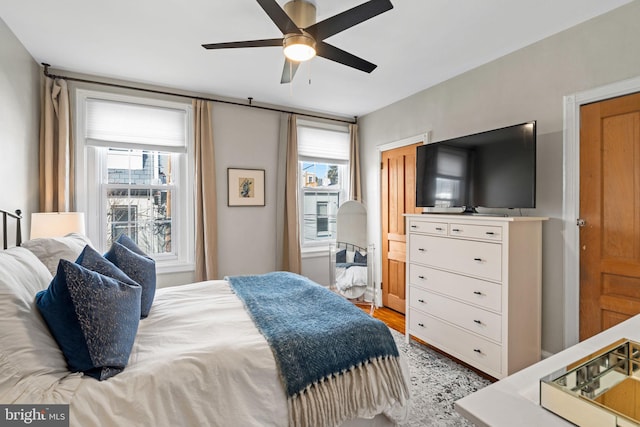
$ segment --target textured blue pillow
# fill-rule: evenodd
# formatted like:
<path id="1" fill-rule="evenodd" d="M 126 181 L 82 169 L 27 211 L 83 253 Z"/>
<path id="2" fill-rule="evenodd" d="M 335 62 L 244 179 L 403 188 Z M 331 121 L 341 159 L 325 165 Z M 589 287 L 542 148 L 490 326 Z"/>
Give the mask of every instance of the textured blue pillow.
<path id="1" fill-rule="evenodd" d="M 336 252 L 336 263 L 346 263 L 346 249 L 342 249 L 342 250 Z"/>
<path id="2" fill-rule="evenodd" d="M 139 286 L 139 284 L 132 279 L 116 266 L 90 246 L 87 244 L 75 262 L 77 264 L 90 270 L 115 279 L 124 283 L 134 286 Z"/>
<path id="3" fill-rule="evenodd" d="M 144 254 L 132 240 L 127 235 L 121 235 L 104 256 L 127 275 L 142 287 L 141 310 L 141 318 L 147 317 L 151 308 L 154 299 L 156 287 L 156 280 L 155 261 Z"/>
<path id="4" fill-rule="evenodd" d="M 148 258 L 148 255 L 143 252 L 134 241 L 125 234 L 121 234 L 116 241 L 117 242 L 126 247 L 132 251 L 138 254 Z"/>
<path id="5" fill-rule="evenodd" d="M 356 251 L 354 257 L 354 263 L 359 264 L 367 264 L 367 256 L 366 254 L 362 255 L 359 251 Z"/>
<path id="6" fill-rule="evenodd" d="M 64 355 L 70 370 L 74 372 L 82 372 L 99 380 L 104 380 L 122 371 L 127 364 L 137 331 L 140 317 L 140 308 L 141 288 L 137 285 L 131 285 L 87 269 L 77 264 L 61 259 L 58 265 L 57 273 L 47 289 L 37 293 L 35 298 L 37 306 Z"/>

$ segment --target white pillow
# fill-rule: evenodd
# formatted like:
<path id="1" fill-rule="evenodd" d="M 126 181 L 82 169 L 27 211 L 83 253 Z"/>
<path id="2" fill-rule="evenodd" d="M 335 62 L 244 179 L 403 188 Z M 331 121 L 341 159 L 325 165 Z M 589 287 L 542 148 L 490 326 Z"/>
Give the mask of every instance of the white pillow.
<path id="1" fill-rule="evenodd" d="M 0 252 L 0 326 L 0 398 L 0 402 L 11 403 L 28 395 L 43 393 L 62 377 L 69 373 L 63 355 L 35 306 L 34 296 L 37 292 L 47 288 L 52 278 L 51 274 L 32 252 L 19 246 Z"/>
<path id="2" fill-rule="evenodd" d="M 74 233 L 70 233 L 63 237 L 49 238 L 39 238 L 30 240 L 22 243 L 22 247 L 26 248 L 33 252 L 48 269 L 51 275 L 55 275 L 57 270 L 58 264 L 60 259 L 64 259 L 69 261 L 74 262 L 87 244 L 91 245 L 90 239 L 80 234 Z"/>
<path id="3" fill-rule="evenodd" d="M 347 250 L 346 255 L 346 262 L 349 263 L 354 263 L 355 251 L 353 251 Z"/>

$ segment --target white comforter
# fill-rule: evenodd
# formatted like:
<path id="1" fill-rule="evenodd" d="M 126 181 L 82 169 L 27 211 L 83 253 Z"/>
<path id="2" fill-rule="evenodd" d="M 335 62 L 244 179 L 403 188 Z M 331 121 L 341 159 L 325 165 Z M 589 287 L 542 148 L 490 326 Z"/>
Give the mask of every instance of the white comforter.
<path id="1" fill-rule="evenodd" d="M 336 286 L 341 292 L 355 287 L 366 287 L 368 279 L 367 275 L 368 271 L 366 266 L 354 265 L 356 266 L 344 267 L 336 267 L 335 271 L 336 281 Z"/>
<path id="2" fill-rule="evenodd" d="M 46 403 L 69 403 L 72 426 L 243 426 L 286 426 L 288 418 L 286 398 L 269 345 L 257 329 L 238 298 L 232 293 L 226 281 L 210 281 L 158 290 L 149 317 L 141 320 L 134 348 L 125 371 L 103 382 L 77 374 L 61 373 L 58 381 L 52 384 L 49 376 L 42 385 Z M 30 387 L 32 393 L 15 396 L 14 403 L 35 403 L 36 391 Z M 406 417 L 406 409 L 394 404 L 386 408 L 386 412 L 397 418 Z M 372 425 L 388 425 L 390 421 L 386 418 L 378 416 Z"/>

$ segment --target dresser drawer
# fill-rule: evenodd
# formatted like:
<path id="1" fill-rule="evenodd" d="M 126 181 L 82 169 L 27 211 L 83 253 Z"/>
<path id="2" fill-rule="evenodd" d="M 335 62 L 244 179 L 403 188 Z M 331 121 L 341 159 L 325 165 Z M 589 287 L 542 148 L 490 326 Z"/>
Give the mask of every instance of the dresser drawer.
<path id="1" fill-rule="evenodd" d="M 502 286 L 499 284 L 452 273 L 423 266 L 414 264 L 409 264 L 409 285 L 416 286 L 455 298 L 497 312 L 501 312 L 502 292 Z"/>
<path id="2" fill-rule="evenodd" d="M 502 227 L 494 226 L 460 224 L 452 223 L 450 226 L 450 235 L 463 237 L 501 241 L 502 239 Z"/>
<path id="3" fill-rule="evenodd" d="M 424 290 L 416 287 L 410 287 L 410 308 L 420 310 L 430 315 L 444 320 L 448 322 L 497 342 L 501 342 L 501 316 L 497 314 L 433 293 Z"/>
<path id="4" fill-rule="evenodd" d="M 502 281 L 502 244 L 438 237 L 434 236 L 410 234 L 410 261 L 455 272 L 496 281 Z"/>
<path id="5" fill-rule="evenodd" d="M 444 222 L 424 221 L 413 219 L 409 220 L 409 228 L 408 232 L 416 232 L 433 234 L 440 235 L 447 235 L 448 231 L 448 223 Z"/>
<path id="6" fill-rule="evenodd" d="M 417 311 L 412 311 L 410 316 L 409 333 L 433 346 L 438 348 L 447 353 L 497 378 L 501 378 L 502 352 L 501 346 L 438 319 Z"/>

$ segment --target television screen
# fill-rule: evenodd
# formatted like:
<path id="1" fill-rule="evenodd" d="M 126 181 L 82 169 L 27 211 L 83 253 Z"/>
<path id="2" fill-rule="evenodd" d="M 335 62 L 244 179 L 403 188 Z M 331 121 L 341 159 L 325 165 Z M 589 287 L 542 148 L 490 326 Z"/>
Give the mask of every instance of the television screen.
<path id="1" fill-rule="evenodd" d="M 462 207 L 469 212 L 474 212 L 476 207 L 495 208 L 534 208 L 536 192 L 536 121 L 521 124 L 420 146 L 417 150 L 416 167 L 416 206 L 446 208 Z"/>

